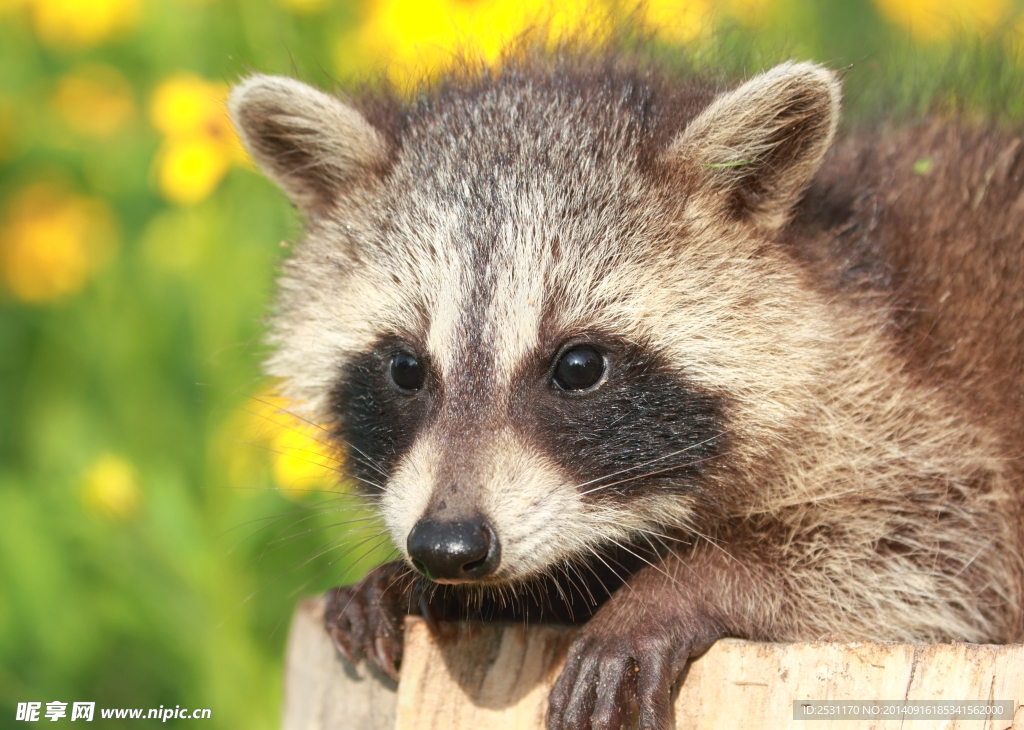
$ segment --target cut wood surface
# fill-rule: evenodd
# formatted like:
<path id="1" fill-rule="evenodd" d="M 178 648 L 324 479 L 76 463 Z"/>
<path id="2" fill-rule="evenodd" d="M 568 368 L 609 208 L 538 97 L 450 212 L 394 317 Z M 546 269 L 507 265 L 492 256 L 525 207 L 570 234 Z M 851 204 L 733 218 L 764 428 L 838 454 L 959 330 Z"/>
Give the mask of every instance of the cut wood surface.
<path id="1" fill-rule="evenodd" d="M 689 666 L 675 703 L 676 730 L 709 730 L 713 728 L 832 730 L 967 728 L 974 730 L 1024 730 L 1024 645 L 996 646 L 961 644 L 918 646 L 900 644 L 832 643 L 767 644 L 727 639 L 719 642 Z M 547 694 L 559 671 L 573 634 L 571 629 L 543 626 L 442 624 L 438 636 L 433 635 L 422 620 L 411 618 L 407 621 L 405 654 L 399 686 L 376 670 L 348 664 L 336 652 L 323 629 L 321 604 L 311 600 L 300 605 L 292 623 L 285 673 L 284 730 L 542 730 Z M 810 721 L 793 719 L 793 700 L 1014 700 L 1014 720 L 874 720 Z"/>
<path id="2" fill-rule="evenodd" d="M 287 730 L 392 730 L 395 726 L 396 683 L 377 669 L 362 662 L 355 667 L 340 656 L 323 628 L 323 601 L 311 599 L 300 604 L 292 620 L 285 660 L 283 726 Z"/>

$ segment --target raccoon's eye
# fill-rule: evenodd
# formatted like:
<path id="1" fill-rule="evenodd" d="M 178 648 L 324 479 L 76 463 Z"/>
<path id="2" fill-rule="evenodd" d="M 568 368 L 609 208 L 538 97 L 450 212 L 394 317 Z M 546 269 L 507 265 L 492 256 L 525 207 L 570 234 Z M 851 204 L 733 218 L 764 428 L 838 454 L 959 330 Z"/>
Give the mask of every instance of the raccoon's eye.
<path id="1" fill-rule="evenodd" d="M 392 359 L 390 367 L 391 378 L 396 385 L 403 390 L 414 391 L 418 390 L 423 386 L 425 378 L 423 370 L 420 364 L 413 355 L 407 352 L 399 352 Z"/>
<path id="2" fill-rule="evenodd" d="M 601 354 L 594 350 L 586 347 L 578 347 L 566 351 L 557 363 L 553 377 L 554 384 L 561 389 L 568 391 L 577 391 L 591 388 L 599 382 L 605 370 L 605 362 Z"/>

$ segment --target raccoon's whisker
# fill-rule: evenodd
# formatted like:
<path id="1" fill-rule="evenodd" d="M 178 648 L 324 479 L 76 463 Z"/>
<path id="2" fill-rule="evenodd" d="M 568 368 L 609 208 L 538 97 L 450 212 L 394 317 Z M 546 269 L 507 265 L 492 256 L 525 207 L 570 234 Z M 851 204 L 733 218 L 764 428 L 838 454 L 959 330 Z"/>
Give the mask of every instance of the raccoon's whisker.
<path id="1" fill-rule="evenodd" d="M 565 577 L 566 582 L 573 588 L 578 589 L 575 582 L 567 571 L 559 564 L 554 564 L 545 573 L 548 577 L 550 583 L 554 585 L 560 597 L 568 612 L 570 621 L 574 621 L 575 617 L 571 598 L 567 595 L 554 571 L 560 571 Z"/>
<path id="2" fill-rule="evenodd" d="M 485 599 L 487 598 L 489 591 L 485 588 L 471 584 L 470 590 L 466 594 L 466 598 L 464 604 L 466 611 L 465 615 L 467 619 L 474 615 L 479 615 L 482 611 Z"/>
<path id="3" fill-rule="evenodd" d="M 372 488 L 378 492 L 385 492 L 385 486 L 377 482 L 357 475 L 351 472 L 347 473 L 339 471 L 339 474 L 342 479 L 351 479 L 362 483 Z"/>
<path id="4" fill-rule="evenodd" d="M 312 505 L 306 509 L 293 511 L 288 513 L 280 518 L 295 516 L 295 515 L 305 513 L 305 516 L 298 518 L 293 524 L 318 516 L 343 512 L 351 512 L 359 510 L 365 510 L 369 511 L 371 508 L 370 503 L 364 502 L 357 502 L 354 504 L 345 504 L 345 498 L 325 500 L 317 505 Z"/>
<path id="5" fill-rule="evenodd" d="M 296 515 L 302 514 L 307 515 L 312 512 L 313 516 L 328 514 L 334 510 L 328 510 L 318 509 L 313 512 L 312 509 L 302 509 L 298 510 L 294 510 L 283 515 L 279 515 L 263 518 L 264 519 L 270 519 L 273 521 L 255 529 L 230 548 L 227 552 L 228 556 L 241 545 L 254 536 L 265 530 L 270 529 L 280 522 Z M 275 533 L 280 534 L 308 517 L 301 517 Z"/>
<path id="6" fill-rule="evenodd" d="M 529 612 L 526 608 L 526 598 L 521 595 L 514 587 L 508 586 L 508 591 L 510 598 L 510 605 L 514 614 L 517 610 L 522 612 L 524 628 L 529 626 Z M 535 603 L 539 603 L 535 588 L 531 580 L 526 589 L 529 593 L 531 598 Z"/>
<path id="7" fill-rule="evenodd" d="M 386 591 L 390 590 L 400 583 L 404 578 L 409 577 L 409 574 L 398 570 L 394 571 L 384 589 Z M 383 563 L 393 562 L 401 553 L 398 549 L 393 547 L 384 560 Z M 413 585 L 412 581 L 409 586 Z"/>
<path id="8" fill-rule="evenodd" d="M 613 539 L 610 542 L 621 550 L 635 557 L 653 568 L 655 564 L 646 559 L 641 555 L 629 549 Z M 626 566 L 618 559 L 612 555 L 606 554 L 606 558 L 623 570 L 627 576 L 631 576 L 635 571 L 631 568 Z M 624 583 L 628 583 L 628 581 L 616 576 Z"/>
<path id="9" fill-rule="evenodd" d="M 706 444 L 724 435 L 724 432 L 719 432 L 702 441 L 671 453 L 663 455 L 645 462 L 627 467 L 592 479 L 576 485 L 571 489 L 577 490 L 597 482 L 637 469 L 641 468 L 665 459 L 673 457 L 690 450 Z"/>
<path id="10" fill-rule="evenodd" d="M 473 598 L 476 606 L 471 606 L 471 612 L 466 616 L 468 617 L 481 615 L 488 599 L 495 603 L 500 603 L 501 609 L 505 609 L 506 601 L 504 593 L 499 586 L 497 591 L 490 587 L 475 587 Z M 494 597 L 497 592 L 497 598 Z"/>
<path id="11" fill-rule="evenodd" d="M 284 452 L 266 445 L 250 442 L 235 440 L 235 442 L 282 456 L 293 458 L 318 467 L 328 469 L 343 478 L 357 479 L 379 490 L 383 490 L 384 487 L 375 483 L 346 472 L 339 467 L 328 467 L 321 463 L 310 459 L 306 459 L 291 453 Z M 344 462 L 337 462 L 340 464 Z"/>
<path id="12" fill-rule="evenodd" d="M 266 523 L 239 540 L 228 552 L 228 555 L 241 544 L 245 541 L 262 531 L 271 528 L 277 523 L 295 515 L 308 513 L 314 507 L 300 507 L 291 511 L 275 515 L 271 515 L 251 519 L 238 524 L 221 532 L 219 536 L 224 537 L 235 531 L 256 523 L 262 522 Z"/>
<path id="13" fill-rule="evenodd" d="M 329 456 L 319 451 L 299 446 L 288 446 L 286 452 L 280 452 L 297 459 L 296 454 L 304 454 L 309 455 L 308 463 L 317 463 L 316 459 L 327 459 L 337 464 L 339 466 L 333 466 L 321 465 L 337 473 L 341 473 L 342 466 L 346 460 Z"/>
<path id="14" fill-rule="evenodd" d="M 270 542 L 283 543 L 277 547 L 283 547 L 304 537 L 347 525 L 363 523 L 380 523 L 381 519 L 379 516 L 365 517 L 342 521 L 307 529 L 294 534 L 278 538 Z M 370 525 L 364 525 L 360 529 L 364 529 Z"/>
<path id="15" fill-rule="evenodd" d="M 548 572 L 545 570 L 540 574 L 522 582 L 522 588 L 529 593 L 531 599 L 543 609 L 544 604 L 542 598 L 544 594 L 541 583 Z M 519 592 L 511 587 L 509 589 L 512 596 L 513 606 L 520 602 Z M 524 627 L 528 625 L 528 611 L 523 610 L 523 615 Z M 551 580 L 556 586 L 560 594 L 562 593 L 560 586 L 557 585 L 557 581 Z M 525 603 L 525 599 L 521 601 Z"/>
<path id="16" fill-rule="evenodd" d="M 568 580 L 575 586 L 581 586 L 580 592 L 581 596 L 585 593 L 589 601 L 591 606 L 597 605 L 597 601 L 592 592 L 588 583 L 579 571 L 578 566 L 572 561 L 566 559 L 563 563 L 565 567 L 564 571 Z M 579 581 L 578 585 L 569 572 L 570 570 L 575 573 Z"/>
<path id="17" fill-rule="evenodd" d="M 511 598 L 510 602 L 513 610 L 521 610 L 524 618 L 524 626 L 528 626 L 529 616 L 526 599 L 514 586 L 510 585 L 506 587 Z M 533 603 L 543 608 L 543 602 L 542 593 L 536 579 L 528 581 L 528 590 Z"/>
<path id="18" fill-rule="evenodd" d="M 354 465 L 362 466 L 371 469 L 381 475 L 385 481 L 390 478 L 390 475 L 375 464 L 369 461 L 360 454 L 356 454 L 352 461 Z M 354 449 L 356 447 L 350 447 Z"/>
<path id="19" fill-rule="evenodd" d="M 278 405 L 264 398 L 257 396 L 248 396 L 253 400 L 271 409 L 276 413 L 283 413 L 292 417 L 292 418 L 326 434 L 330 438 L 334 436 L 328 429 L 321 425 L 302 416 L 296 412 Z M 255 413 L 253 414 L 271 421 L 272 419 L 264 413 Z M 274 420 L 273 422 L 284 427 L 289 427 Z M 325 445 L 329 445 L 329 443 L 321 442 Z"/>
<path id="20" fill-rule="evenodd" d="M 306 494 L 314 494 L 322 498 L 321 501 L 315 503 L 317 506 L 337 502 L 353 501 L 364 502 L 378 502 L 381 496 L 377 494 L 369 494 L 351 491 L 341 488 L 333 488 L 331 489 L 305 489 L 299 490 Z M 285 491 L 278 487 L 275 491 Z"/>
<path id="21" fill-rule="evenodd" d="M 647 543 L 653 554 L 658 555 L 658 550 L 651 538 L 653 536 L 644 530 L 638 530 L 637 532 L 643 540 Z M 667 546 L 659 539 L 658 541 L 663 548 L 667 549 Z"/>
<path id="22" fill-rule="evenodd" d="M 296 520 L 280 530 L 275 537 L 268 541 L 268 544 L 275 542 L 279 539 L 285 539 L 276 536 L 287 530 L 304 521 L 335 512 L 349 511 L 341 508 L 328 510 L 319 509 L 311 514 Z M 228 554 L 230 554 L 247 540 L 265 530 L 271 529 L 278 522 L 288 517 L 295 515 L 297 513 L 293 512 L 288 515 L 281 517 L 270 524 L 261 527 L 243 538 L 229 549 Z M 368 517 L 358 520 L 352 520 L 352 522 L 364 521 L 370 519 L 379 519 L 379 517 Z M 346 524 L 345 522 L 332 525 Z"/>
<path id="23" fill-rule="evenodd" d="M 699 531 L 693 526 L 690 520 L 684 527 L 695 536 L 701 539 L 712 548 L 719 551 L 732 565 L 739 568 L 747 573 L 747 575 L 752 577 L 755 575 L 753 571 L 750 567 L 723 548 L 716 539 L 709 535 L 705 535 Z M 684 561 L 681 564 L 693 573 L 692 567 Z"/>
<path id="24" fill-rule="evenodd" d="M 493 588 L 491 592 L 496 591 L 498 598 L 498 602 L 503 610 L 509 605 L 509 601 L 506 597 L 504 586 L 498 585 Z M 482 607 L 482 600 L 481 602 L 481 609 Z"/>
<path id="25" fill-rule="evenodd" d="M 460 611 L 459 616 L 459 621 L 468 621 L 472 613 L 473 601 L 477 599 L 479 592 L 478 588 L 471 587 L 467 590 L 461 586 L 454 586 L 448 589 L 448 594 L 455 596 Z"/>
<path id="26" fill-rule="evenodd" d="M 437 584 L 424 578 L 417 578 L 421 586 L 420 593 L 425 597 L 425 601 L 428 606 L 431 604 L 438 592 L 439 588 L 439 584 Z"/>
<path id="27" fill-rule="evenodd" d="M 248 595 L 240 601 L 236 607 L 232 612 L 251 600 L 264 589 L 282 576 L 309 562 L 337 546 L 337 540 L 332 546 L 321 552 L 304 560 L 301 560 L 282 570 L 268 579 Z M 228 617 L 227 617 L 217 626 L 222 626 Z"/>
<path id="28" fill-rule="evenodd" d="M 389 535 L 381 533 L 378 534 L 379 539 L 375 541 L 360 555 L 353 559 L 349 567 L 342 575 L 342 580 L 346 582 L 350 573 L 362 564 L 388 541 Z"/>
<path id="29" fill-rule="evenodd" d="M 293 418 L 302 422 L 328 435 L 329 438 L 342 444 L 351 449 L 364 459 L 364 464 L 374 469 L 386 479 L 390 479 L 390 474 L 379 464 L 362 451 L 346 440 L 339 437 L 327 429 L 287 409 L 275 407 L 272 403 L 258 397 L 251 397 L 258 402 L 269 407 L 275 408 L 276 411 L 287 414 Z M 254 413 L 252 414 L 269 421 L 282 428 L 290 428 L 287 424 L 281 423 L 262 413 Z M 329 448 L 334 448 L 335 444 L 330 441 L 325 442 L 310 436 L 316 443 Z M 344 461 L 329 457 L 340 463 Z"/>
<path id="30" fill-rule="evenodd" d="M 401 583 L 403 579 L 408 575 L 399 571 L 395 571 L 386 585 L 384 589 L 385 593 Z M 400 555 L 400 551 L 394 547 L 388 554 L 382 562 L 382 564 L 392 562 Z M 409 591 L 413 585 L 413 582 L 409 582 L 404 590 Z"/>
<path id="31" fill-rule="evenodd" d="M 689 544 L 685 539 L 668 535 L 658 532 L 646 527 L 640 527 L 636 528 L 636 531 L 648 536 L 656 537 L 662 545 L 667 549 L 670 547 L 662 541 L 667 540 L 674 543 L 683 544 Z"/>
<path id="32" fill-rule="evenodd" d="M 254 557 L 245 563 L 245 568 L 255 563 L 261 562 L 263 558 L 284 548 L 304 535 L 300 534 L 297 536 L 289 536 L 280 539 L 288 541 L 272 547 L 267 543 L 259 555 Z M 345 532 L 344 534 L 329 544 L 329 549 L 333 549 L 348 539 L 372 527 L 372 523 Z M 291 567 L 294 568 L 305 563 L 297 563 Z"/>
<path id="33" fill-rule="evenodd" d="M 556 576 L 552 576 L 551 581 L 556 587 L 558 593 L 566 609 L 569 621 L 573 624 L 576 620 L 575 615 L 574 603 L 572 599 L 561 586 Z M 576 583 L 567 572 L 563 571 L 566 580 L 572 587 L 576 588 Z"/>
<path id="34" fill-rule="evenodd" d="M 625 483 L 650 477 L 655 475 L 689 467 L 715 459 L 721 455 L 712 455 L 704 458 L 672 466 L 638 475 L 636 475 L 607 484 L 602 484 L 584 492 L 579 496 L 584 496 Z"/>
<path id="35" fill-rule="evenodd" d="M 609 540 L 613 545 L 635 557 L 656 571 L 662 574 L 670 580 L 675 585 L 680 585 L 677 579 L 665 570 L 662 566 L 647 559 L 640 554 L 633 551 L 624 545 L 614 540 Z M 629 585 L 627 581 L 625 585 Z"/>
<path id="36" fill-rule="evenodd" d="M 315 574 L 314 578 L 318 577 L 348 556 L 371 541 L 375 541 L 368 551 L 351 563 L 341 576 L 342 584 L 352 570 L 363 559 L 385 541 L 389 537 L 386 533 L 378 532 L 363 539 L 350 547 L 344 552 L 336 557 L 326 566 L 322 570 Z M 342 541 L 336 541 L 333 545 L 307 559 L 303 564 L 310 562 L 314 559 L 343 546 Z"/>
<path id="37" fill-rule="evenodd" d="M 447 596 L 450 597 L 454 596 L 459 613 L 458 614 L 459 621 L 468 619 L 471 610 L 471 606 L 474 596 L 472 588 L 467 589 L 451 587 L 446 590 Z"/>
<path id="38" fill-rule="evenodd" d="M 385 563 L 392 562 L 400 556 L 400 551 L 396 548 L 393 547 L 387 554 L 383 559 L 382 564 Z"/>
<path id="39" fill-rule="evenodd" d="M 383 538 L 373 544 L 363 555 L 356 559 L 342 575 L 342 580 L 358 564 L 380 546 L 383 542 L 385 537 L 379 533 L 375 536 L 371 536 L 352 548 L 354 550 L 377 537 Z M 292 596 L 297 594 L 322 576 L 347 555 L 353 551 L 350 550 L 331 561 L 323 568 L 315 573 L 311 578 L 292 592 Z M 332 550 L 341 545 L 335 545 Z"/>
<path id="40" fill-rule="evenodd" d="M 680 520 L 680 526 L 688 532 L 707 543 L 710 547 L 718 550 L 731 561 L 739 565 L 740 564 L 735 557 L 721 547 L 716 539 L 699 531 L 692 523 L 692 520 Z M 649 528 L 640 527 L 635 528 L 636 532 L 656 537 L 659 541 L 666 540 L 683 545 L 691 544 L 688 541 L 682 538 L 671 536 L 656 532 Z M 672 547 L 662 542 L 663 547 L 667 550 L 671 551 Z M 746 570 L 746 566 L 741 566 Z"/>
<path id="41" fill-rule="evenodd" d="M 337 488 L 311 488 L 293 489 L 276 486 L 262 486 L 258 487 L 252 486 L 211 486 L 204 489 L 219 489 L 237 491 L 271 492 L 296 491 L 306 494 L 327 495 L 357 499 L 376 499 L 378 495 L 365 495 L 342 491 Z M 249 520 L 244 524 L 262 519 L 275 519 L 278 515 L 273 515 Z M 342 480 L 350 478 L 343 472 L 337 471 Z M 249 447 L 257 445 L 239 441 Z M 229 531 L 236 528 L 228 528 Z"/>
<path id="42" fill-rule="evenodd" d="M 323 490 L 317 494 L 323 495 L 322 501 L 314 503 L 318 506 L 334 503 L 343 504 L 347 502 L 353 502 L 361 506 L 365 506 L 371 504 L 377 504 L 381 501 L 380 494 L 366 494 L 357 492 L 328 490 Z"/>
<path id="43" fill-rule="evenodd" d="M 587 549 L 599 561 L 604 564 L 615 578 L 625 585 L 625 582 L 622 578 L 604 559 L 596 548 L 591 546 Z M 608 596 L 611 596 L 613 592 L 608 589 L 594 568 L 586 563 L 583 564 L 593 574 L 595 579 Z"/>
<path id="44" fill-rule="evenodd" d="M 328 564 L 318 571 L 310 578 L 288 594 L 293 597 L 301 593 L 309 586 L 319 579 L 329 570 L 335 566 L 344 556 L 342 556 L 328 562 Z M 371 554 L 373 550 L 377 548 L 382 543 L 378 542 L 372 545 L 363 557 L 367 554 Z M 352 565 L 357 565 L 361 557 L 352 563 Z"/>
<path id="45" fill-rule="evenodd" d="M 324 441 L 297 429 L 289 423 L 280 421 L 264 413 L 246 408 L 241 409 L 248 414 L 261 419 L 281 429 L 303 434 L 313 441 L 320 445 L 332 450 L 336 448 L 335 444 L 328 441 Z M 325 429 L 285 409 L 276 408 L 276 412 L 286 413 L 294 419 L 302 422 L 310 426 L 326 431 Z M 343 460 L 325 453 L 323 456 L 337 462 L 341 463 Z M 272 407 L 272 404 L 253 396 L 252 399 L 265 405 Z"/>

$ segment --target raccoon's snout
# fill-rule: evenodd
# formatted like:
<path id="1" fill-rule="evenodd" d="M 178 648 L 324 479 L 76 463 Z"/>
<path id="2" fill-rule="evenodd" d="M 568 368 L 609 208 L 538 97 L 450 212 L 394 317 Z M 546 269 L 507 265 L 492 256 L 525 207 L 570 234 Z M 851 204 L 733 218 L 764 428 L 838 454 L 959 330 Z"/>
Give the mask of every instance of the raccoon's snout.
<path id="1" fill-rule="evenodd" d="M 423 517 L 414 526 L 407 539 L 407 549 L 415 568 L 429 579 L 445 583 L 459 583 L 480 580 L 494 573 L 500 563 L 500 544 L 494 531 L 484 519 L 477 518 L 461 522 L 442 522 Z"/>

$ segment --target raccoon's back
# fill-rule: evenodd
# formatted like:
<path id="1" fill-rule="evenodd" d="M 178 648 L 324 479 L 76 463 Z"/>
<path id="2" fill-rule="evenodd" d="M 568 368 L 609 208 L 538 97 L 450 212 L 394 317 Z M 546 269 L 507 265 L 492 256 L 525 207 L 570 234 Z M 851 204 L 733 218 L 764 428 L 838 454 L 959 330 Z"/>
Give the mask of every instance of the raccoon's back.
<path id="1" fill-rule="evenodd" d="M 919 127 L 848 136 L 829 154 L 787 234 L 789 245 L 819 283 L 847 305 L 882 314 L 894 340 L 894 354 L 904 360 L 907 372 L 949 393 L 977 420 L 997 429 L 1014 445 L 1024 425 L 1024 144 L 1019 136 L 950 122 L 933 122 Z"/>

